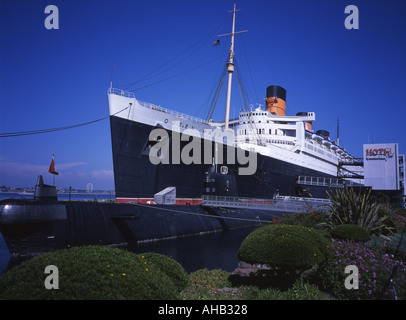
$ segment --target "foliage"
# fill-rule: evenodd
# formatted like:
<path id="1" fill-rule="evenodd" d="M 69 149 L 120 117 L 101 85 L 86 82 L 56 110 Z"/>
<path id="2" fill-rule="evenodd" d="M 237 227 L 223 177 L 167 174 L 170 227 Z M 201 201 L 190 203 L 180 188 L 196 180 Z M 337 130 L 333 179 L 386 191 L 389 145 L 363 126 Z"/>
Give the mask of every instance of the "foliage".
<path id="1" fill-rule="evenodd" d="M 330 220 L 329 224 L 333 227 L 340 224 L 354 224 L 359 226 L 366 230 L 370 235 L 382 233 L 385 230 L 390 230 L 390 227 L 383 222 L 387 219 L 388 215 L 381 216 L 379 210 L 382 205 L 374 201 L 373 197 L 371 197 L 371 189 L 365 193 L 360 190 L 358 194 L 352 187 L 350 188 L 345 187 L 345 188 L 337 190 L 336 194 L 330 197 L 332 202 Z"/>
<path id="2" fill-rule="evenodd" d="M 245 299 L 256 300 L 331 300 L 331 297 L 322 292 L 315 286 L 303 281 L 298 279 L 293 285 L 292 287 L 285 291 L 281 291 L 275 288 L 269 288 L 260 290 L 256 287 L 246 287 L 244 293 Z"/>
<path id="3" fill-rule="evenodd" d="M 332 238 L 344 240 L 349 240 L 365 242 L 370 240 L 370 237 L 368 233 L 362 228 L 357 225 L 349 224 L 343 224 L 335 226 L 331 231 Z"/>
<path id="4" fill-rule="evenodd" d="M 148 253 L 139 254 L 143 259 L 145 264 L 152 264 L 159 268 L 160 270 L 168 276 L 177 288 L 179 292 L 188 286 L 189 280 L 189 275 L 181 265 L 176 261 L 169 257 L 165 255 L 151 252 L 146 252 Z"/>
<path id="5" fill-rule="evenodd" d="M 378 251 L 372 249 L 369 245 L 358 242 L 348 241 L 339 241 L 331 244 L 331 247 L 334 251 L 334 255 L 327 259 L 319 267 L 318 273 L 321 289 L 327 291 L 337 298 L 342 299 L 394 299 L 396 289 L 397 298 L 406 299 L 406 267 L 404 262 L 394 259 L 394 255 L 382 254 Z M 354 265 L 358 268 L 359 276 L 358 289 L 346 289 L 344 284 L 345 280 L 349 275 L 344 273 L 345 268 L 350 265 Z"/>
<path id="6" fill-rule="evenodd" d="M 201 269 L 194 272 L 189 275 L 189 286 L 181 292 L 181 297 L 185 300 L 222 300 L 226 299 L 230 300 L 242 298 L 241 291 L 235 288 L 230 288 L 231 284 L 228 280 L 229 274 L 228 272 L 221 270 L 215 270 Z M 228 288 L 227 290 L 221 288 Z"/>
<path id="7" fill-rule="evenodd" d="M 282 268 L 304 270 L 312 266 L 321 262 L 329 252 L 328 243 L 318 232 L 311 228 L 291 225 L 278 224 L 265 226 L 258 229 L 249 234 L 240 246 L 238 254 L 239 258 L 244 261 L 253 264 L 265 264 Z"/>
<path id="8" fill-rule="evenodd" d="M 390 203 L 390 199 L 391 200 L 389 196 L 381 192 L 378 193 L 373 197 L 376 202 L 383 204 Z"/>
<path id="9" fill-rule="evenodd" d="M 191 286 L 194 286 L 210 288 L 218 288 L 231 285 L 228 280 L 229 273 L 225 271 L 217 269 L 213 270 L 204 269 L 200 269 L 195 272 L 191 273 L 189 277 Z"/>
<path id="10" fill-rule="evenodd" d="M 175 299 L 179 298 L 178 288 L 161 268 L 163 264 L 161 258 L 151 254 L 142 256 L 120 249 L 98 246 L 86 246 L 61 250 L 41 255 L 24 262 L 10 270 L 0 278 L 0 299 L 76 299 L 80 300 L 109 299 Z M 44 272 L 47 265 L 55 265 L 59 272 L 59 289 L 45 289 L 44 282 L 47 276 Z M 166 265 L 173 265 L 166 260 Z"/>
<path id="11" fill-rule="evenodd" d="M 321 227 L 324 223 L 328 222 L 328 214 L 327 214 L 323 212 L 304 212 L 302 213 L 290 213 L 283 215 L 282 219 L 280 223 L 294 225 L 304 226 L 306 227 L 317 228 Z"/>
<path id="12" fill-rule="evenodd" d="M 326 226 L 329 220 L 329 215 L 325 212 L 302 212 L 300 213 L 289 213 L 284 215 L 279 223 L 292 225 L 296 225 L 308 227 L 313 228 L 314 231 L 317 232 L 328 240 L 331 240 L 331 235 Z"/>
<path id="13" fill-rule="evenodd" d="M 188 300 L 275 300 L 314 300 L 329 299 L 326 294 L 318 290 L 316 286 L 306 283 L 301 280 L 297 280 L 292 287 L 285 291 L 282 291 L 276 288 L 268 288 L 260 290 L 257 286 L 245 286 L 237 288 L 230 288 L 231 284 L 227 280 L 229 273 L 221 270 L 213 270 L 201 269 L 189 275 L 190 280 L 190 284 L 181 294 L 183 299 Z"/>
<path id="14" fill-rule="evenodd" d="M 397 232 L 403 232 L 404 229 L 406 224 L 406 217 L 402 215 L 398 214 L 394 214 L 396 215 L 391 216 L 391 221 L 393 222 L 395 229 L 396 227 Z"/>

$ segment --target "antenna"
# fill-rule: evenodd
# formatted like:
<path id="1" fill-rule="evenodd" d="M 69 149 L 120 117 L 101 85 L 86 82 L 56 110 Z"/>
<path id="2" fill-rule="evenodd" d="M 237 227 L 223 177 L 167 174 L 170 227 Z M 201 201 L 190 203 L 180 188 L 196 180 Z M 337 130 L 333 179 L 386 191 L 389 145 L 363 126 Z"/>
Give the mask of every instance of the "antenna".
<path id="1" fill-rule="evenodd" d="M 112 84 L 113 74 L 113 66 L 111 70 L 111 75 L 110 88 L 112 88 Z"/>
<path id="2" fill-rule="evenodd" d="M 240 33 L 247 32 L 248 30 L 237 32 L 235 32 L 235 13 L 241 10 L 236 10 L 236 4 L 234 4 L 234 8 L 233 11 L 227 11 L 233 13 L 233 17 L 232 32 L 228 34 L 219 35 L 219 37 L 222 36 L 231 35 L 230 49 L 228 62 L 227 63 L 228 80 L 227 93 L 226 107 L 225 126 L 225 130 L 227 130 L 229 126 L 229 114 L 230 108 L 231 94 L 232 74 L 234 71 L 234 65 L 233 61 L 234 55 L 234 35 Z"/>

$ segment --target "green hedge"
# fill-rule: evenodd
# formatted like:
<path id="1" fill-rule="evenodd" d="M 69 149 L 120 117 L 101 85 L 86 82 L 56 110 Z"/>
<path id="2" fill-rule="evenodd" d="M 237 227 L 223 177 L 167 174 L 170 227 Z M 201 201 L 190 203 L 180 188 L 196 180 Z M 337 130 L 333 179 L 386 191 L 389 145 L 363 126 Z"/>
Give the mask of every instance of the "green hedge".
<path id="1" fill-rule="evenodd" d="M 139 254 L 146 264 L 152 263 L 168 276 L 174 284 L 179 292 L 186 288 L 189 283 L 189 275 L 185 270 L 178 262 L 171 258 L 165 255 L 150 252 L 146 252 L 148 253 Z"/>
<path id="2" fill-rule="evenodd" d="M 10 270 L 0 278 L 0 299 L 68 299 L 91 300 L 100 299 L 106 300 L 117 299 L 178 299 L 180 290 L 184 285 L 183 278 L 185 271 L 169 258 L 164 258 L 160 255 L 152 253 L 137 255 L 126 250 L 99 246 L 87 246 L 83 247 L 75 247 L 44 254 L 26 261 Z M 58 268 L 59 276 L 59 289 L 45 289 L 44 280 L 51 275 L 43 273 L 47 265 L 54 265 Z M 170 266 L 168 270 L 162 271 L 163 266 Z"/>
<path id="3" fill-rule="evenodd" d="M 342 224 L 334 227 L 330 232 L 333 238 L 337 239 L 346 240 L 350 240 L 364 242 L 369 241 L 370 239 L 368 232 L 361 227 L 357 225 L 351 224 Z"/>
<path id="4" fill-rule="evenodd" d="M 302 269 L 306 269 L 323 261 L 330 252 L 328 241 L 318 232 L 311 228 L 292 225 L 277 224 L 262 227 L 249 234 L 240 246 L 238 254 L 240 260 L 253 264 L 265 264 L 285 268 Z"/>

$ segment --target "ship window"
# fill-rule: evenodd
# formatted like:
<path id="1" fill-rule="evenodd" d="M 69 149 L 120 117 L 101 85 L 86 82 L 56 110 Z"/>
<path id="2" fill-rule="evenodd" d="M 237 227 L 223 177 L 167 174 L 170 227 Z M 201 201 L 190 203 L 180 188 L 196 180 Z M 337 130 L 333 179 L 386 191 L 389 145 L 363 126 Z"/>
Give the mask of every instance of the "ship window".
<path id="1" fill-rule="evenodd" d="M 296 137 L 296 130 L 291 130 L 287 129 L 285 130 L 284 131 L 284 135 L 292 137 Z"/>

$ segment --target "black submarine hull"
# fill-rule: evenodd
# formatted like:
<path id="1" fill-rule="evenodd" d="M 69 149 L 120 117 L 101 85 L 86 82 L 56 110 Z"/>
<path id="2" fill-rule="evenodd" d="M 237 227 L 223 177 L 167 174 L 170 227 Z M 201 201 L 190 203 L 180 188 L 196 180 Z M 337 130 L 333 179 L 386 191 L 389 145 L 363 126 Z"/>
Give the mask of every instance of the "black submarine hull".
<path id="1" fill-rule="evenodd" d="M 153 205 L 109 203 L 78 201 L 51 201 L 20 199 L 5 199 L 0 201 L 0 231 L 12 257 L 17 256 L 35 255 L 41 253 L 75 246 L 94 245 L 135 246 L 141 241 L 149 241 L 195 235 L 211 232 L 222 231 L 268 223 L 283 213 L 240 208 L 230 208 L 208 207 L 197 205 L 190 206 L 168 205 Z"/>

